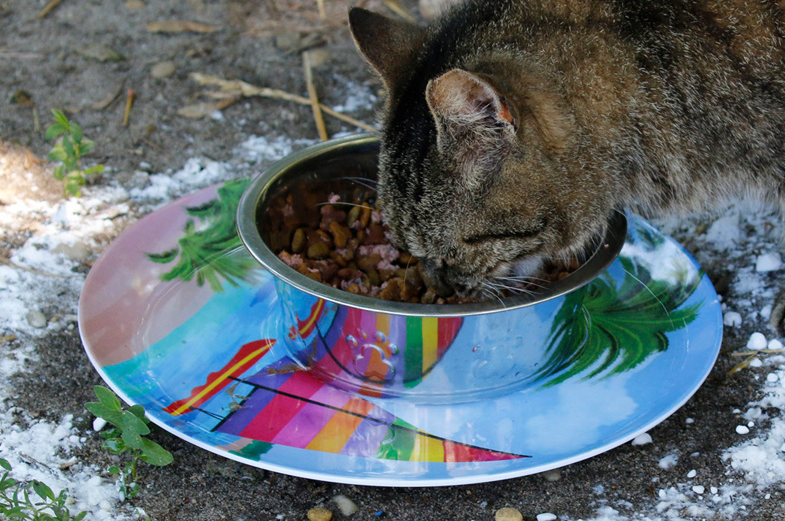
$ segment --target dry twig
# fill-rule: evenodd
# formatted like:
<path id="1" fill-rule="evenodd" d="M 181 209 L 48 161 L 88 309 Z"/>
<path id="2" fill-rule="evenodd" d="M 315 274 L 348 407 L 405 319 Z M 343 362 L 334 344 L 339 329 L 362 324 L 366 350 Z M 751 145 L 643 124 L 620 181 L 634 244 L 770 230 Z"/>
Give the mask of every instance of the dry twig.
<path id="1" fill-rule="evenodd" d="M 327 18 L 325 9 L 324 0 L 317 0 L 318 9 L 319 13 L 321 19 L 325 19 Z"/>
<path id="2" fill-rule="evenodd" d="M 239 80 L 227 80 L 214 76 L 197 73 L 192 73 L 191 78 L 203 85 L 213 85 L 220 88 L 220 92 L 206 93 L 212 97 L 218 99 L 231 99 L 235 101 L 243 97 L 261 97 L 289 101 L 304 105 L 311 105 L 311 99 L 289 93 L 283 90 L 259 87 Z M 342 121 L 371 132 L 376 132 L 375 128 L 351 117 L 340 113 L 320 104 L 321 111 Z"/>
<path id="3" fill-rule="evenodd" d="M 757 353 L 749 356 L 742 361 L 727 372 L 728 375 L 731 375 L 748 367 L 751 362 L 756 358 L 757 358 L 758 354 Z"/>
<path id="4" fill-rule="evenodd" d="M 37 18 L 41 19 L 48 15 L 48 13 L 52 11 L 58 4 L 62 2 L 62 0 L 52 0 L 38 13 Z"/>
<path id="5" fill-rule="evenodd" d="M 316 89 L 313 83 L 312 70 L 310 57 L 310 53 L 306 51 L 303 54 L 303 60 L 306 84 L 313 113 L 320 139 L 323 141 L 329 140 L 329 136 L 327 132 L 319 102 Z"/>
<path id="6" fill-rule="evenodd" d="M 127 92 L 127 97 L 122 126 L 128 127 L 129 123 L 130 113 L 133 103 L 135 99 L 136 95 L 135 91 L 133 89 L 129 88 Z"/>

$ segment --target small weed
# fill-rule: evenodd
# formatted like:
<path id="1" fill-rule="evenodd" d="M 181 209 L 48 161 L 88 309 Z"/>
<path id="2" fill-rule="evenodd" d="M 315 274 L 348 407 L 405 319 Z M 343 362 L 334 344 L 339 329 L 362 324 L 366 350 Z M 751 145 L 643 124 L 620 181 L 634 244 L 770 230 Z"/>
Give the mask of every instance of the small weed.
<path id="1" fill-rule="evenodd" d="M 121 468 L 116 466 L 109 467 L 109 473 L 118 475 L 121 488 L 126 498 L 132 498 L 138 493 L 140 486 L 137 482 L 137 465 L 140 460 L 152 465 L 161 466 L 167 465 L 173 461 L 172 455 L 158 444 L 142 436 L 150 433 L 148 426 L 149 421 L 145 416 L 144 406 L 136 405 L 124 410 L 118 397 L 108 388 L 101 386 L 95 386 L 94 391 L 99 401 L 86 403 L 85 406 L 90 412 L 114 426 L 113 428 L 100 433 L 100 437 L 104 439 L 103 448 L 114 454 L 130 453 L 131 461 Z"/>
<path id="2" fill-rule="evenodd" d="M 80 521 L 86 517 L 87 513 L 83 511 L 72 518 L 66 506 L 68 499 L 65 489 L 56 496 L 49 486 L 39 481 L 19 482 L 9 476 L 12 468 L 7 460 L 0 458 L 0 467 L 4 471 L 0 476 L 0 518 L 5 519 L 39 521 Z"/>
<path id="3" fill-rule="evenodd" d="M 85 185 L 85 176 L 102 173 L 105 169 L 104 165 L 96 165 L 83 170 L 82 163 L 82 158 L 93 150 L 95 145 L 94 141 L 85 138 L 81 128 L 77 123 L 69 121 L 63 112 L 52 108 L 52 113 L 56 122 L 47 128 L 45 138 L 49 140 L 62 136 L 62 143 L 54 146 L 48 154 L 50 160 L 61 163 L 56 167 L 53 175 L 56 179 L 65 181 L 64 192 L 68 195 L 79 197 L 81 193 L 80 187 Z"/>

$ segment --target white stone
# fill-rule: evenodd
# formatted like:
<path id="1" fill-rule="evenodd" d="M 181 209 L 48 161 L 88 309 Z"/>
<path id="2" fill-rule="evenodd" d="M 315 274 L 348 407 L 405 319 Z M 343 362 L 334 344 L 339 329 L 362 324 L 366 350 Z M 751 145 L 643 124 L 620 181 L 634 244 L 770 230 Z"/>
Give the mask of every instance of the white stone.
<path id="1" fill-rule="evenodd" d="M 644 433 L 637 436 L 632 440 L 631 444 L 634 446 L 640 446 L 649 444 L 653 442 L 651 435 L 647 433 Z"/>
<path id="2" fill-rule="evenodd" d="M 743 425 L 739 425 L 735 429 L 738 434 L 744 435 L 749 433 L 750 432 L 748 427 Z"/>
<path id="3" fill-rule="evenodd" d="M 340 494 L 332 498 L 333 502 L 337 505 L 339 509 L 344 516 L 349 516 L 357 512 L 359 508 L 353 501 L 344 495 Z"/>
<path id="4" fill-rule="evenodd" d="M 694 468 L 687 473 L 687 477 L 691 479 L 697 476 L 697 472 Z"/>
<path id="5" fill-rule="evenodd" d="M 768 272 L 777 270 L 782 267 L 782 260 L 780 254 L 777 252 L 771 252 L 769 253 L 763 254 L 757 257 L 755 268 L 757 272 Z"/>
<path id="6" fill-rule="evenodd" d="M 26 316 L 26 320 L 31 327 L 40 329 L 46 327 L 47 323 L 47 320 L 45 316 L 41 311 L 37 310 L 33 310 L 28 312 Z"/>
<path id="7" fill-rule="evenodd" d="M 692 487 L 692 490 L 696 493 L 700 495 L 703 495 L 705 492 L 705 487 L 700 485 L 697 485 Z"/>
<path id="8" fill-rule="evenodd" d="M 95 418 L 92 425 L 93 425 L 93 430 L 97 432 L 101 431 L 106 425 L 108 423 L 102 418 Z"/>
<path id="9" fill-rule="evenodd" d="M 742 322 L 742 316 L 737 312 L 733 311 L 729 311 L 724 314 L 723 321 L 723 325 L 731 327 L 737 327 L 741 326 Z"/>
<path id="10" fill-rule="evenodd" d="M 783 349 L 783 345 L 782 342 L 777 339 L 773 339 L 768 342 L 768 349 L 773 350 L 779 350 Z"/>
<path id="11" fill-rule="evenodd" d="M 754 332 L 750 337 L 746 347 L 753 350 L 759 350 L 767 348 L 768 343 L 765 336 L 759 332 Z"/>
<path id="12" fill-rule="evenodd" d="M 543 514 L 538 514 L 536 517 L 537 521 L 553 521 L 557 520 L 557 516 L 551 513 L 541 513 Z"/>

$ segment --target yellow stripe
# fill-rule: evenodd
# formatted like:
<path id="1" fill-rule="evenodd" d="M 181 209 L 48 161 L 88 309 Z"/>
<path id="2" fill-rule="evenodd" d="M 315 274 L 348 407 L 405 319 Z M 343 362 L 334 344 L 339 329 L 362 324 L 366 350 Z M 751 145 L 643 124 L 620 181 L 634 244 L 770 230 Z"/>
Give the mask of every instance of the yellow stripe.
<path id="1" fill-rule="evenodd" d="M 251 353 L 243 359 L 239 361 L 233 366 L 225 371 L 217 378 L 195 396 L 172 413 L 174 415 L 179 415 L 191 407 L 191 405 L 213 390 L 216 386 L 222 382 L 233 372 L 255 357 L 269 349 L 269 344 Z"/>
<path id="2" fill-rule="evenodd" d="M 377 313 L 377 318 L 376 325 L 377 331 L 383 333 L 389 340 L 391 319 L 390 315 L 383 314 L 381 313 Z M 381 346 L 385 351 L 388 357 L 392 354 L 389 349 L 388 342 Z"/>
<path id="3" fill-rule="evenodd" d="M 414 447 L 409 461 L 443 462 L 445 457 L 443 441 L 419 434 L 418 434 L 415 439 Z"/>
<path id="4" fill-rule="evenodd" d="M 438 349 L 438 318 L 434 317 L 422 317 L 423 348 L 422 365 L 424 372 L 428 371 L 437 361 Z"/>
<path id="5" fill-rule="evenodd" d="M 316 320 L 320 313 L 324 305 L 324 300 L 320 299 L 317 304 L 317 306 L 304 325 L 300 330 L 301 335 L 311 327 Z"/>

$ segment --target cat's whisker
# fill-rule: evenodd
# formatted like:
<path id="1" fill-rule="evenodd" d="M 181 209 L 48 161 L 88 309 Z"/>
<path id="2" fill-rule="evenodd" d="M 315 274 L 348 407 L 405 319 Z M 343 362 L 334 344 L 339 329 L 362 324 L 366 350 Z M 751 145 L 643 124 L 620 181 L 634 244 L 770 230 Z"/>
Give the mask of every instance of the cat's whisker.
<path id="1" fill-rule="evenodd" d="M 375 192 L 377 191 L 378 184 L 377 180 L 361 177 L 343 177 L 340 179 L 350 181 Z"/>
<path id="2" fill-rule="evenodd" d="M 365 207 L 364 205 L 355 203 L 352 203 L 344 201 L 337 201 L 333 202 L 327 201 L 325 202 L 318 203 L 314 206 L 321 207 L 319 206 L 334 205 L 339 205 L 352 206 Z"/>

